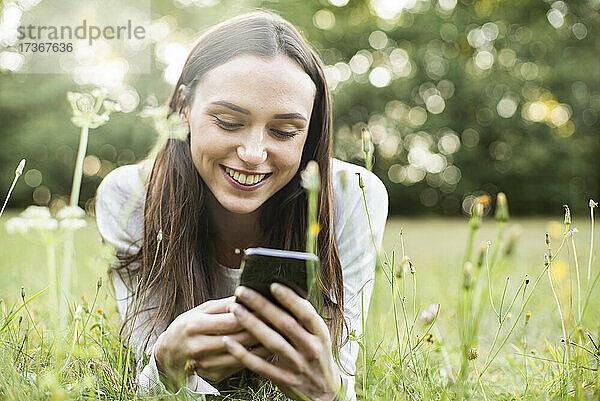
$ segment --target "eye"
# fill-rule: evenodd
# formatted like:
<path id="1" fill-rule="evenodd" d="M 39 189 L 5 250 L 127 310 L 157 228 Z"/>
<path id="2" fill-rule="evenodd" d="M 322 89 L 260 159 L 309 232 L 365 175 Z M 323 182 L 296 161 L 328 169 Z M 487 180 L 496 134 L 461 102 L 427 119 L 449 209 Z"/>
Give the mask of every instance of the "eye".
<path id="1" fill-rule="evenodd" d="M 284 131 L 275 129 L 271 129 L 271 131 L 275 133 L 278 136 L 285 139 L 286 138 L 291 138 L 298 134 L 298 131 Z"/>
<path id="2" fill-rule="evenodd" d="M 215 116 L 213 116 L 214 122 L 222 128 L 228 130 L 233 130 L 239 128 L 243 126 L 243 124 L 238 123 L 234 123 L 222 120 Z"/>

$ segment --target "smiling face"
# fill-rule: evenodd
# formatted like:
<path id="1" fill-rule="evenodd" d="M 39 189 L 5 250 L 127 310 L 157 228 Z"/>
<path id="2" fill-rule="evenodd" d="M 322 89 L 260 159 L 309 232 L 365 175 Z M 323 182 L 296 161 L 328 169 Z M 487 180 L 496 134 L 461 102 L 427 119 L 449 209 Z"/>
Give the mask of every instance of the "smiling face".
<path id="1" fill-rule="evenodd" d="M 279 55 L 271 59 L 265 59 L 252 55 L 239 55 L 206 73 L 197 85 L 192 105 L 184 111 L 190 127 L 190 147 L 194 165 L 214 197 L 223 208 L 234 213 L 245 214 L 254 212 L 294 177 L 298 170 L 307 136 L 316 89 L 311 79 L 297 63 L 287 56 Z"/>

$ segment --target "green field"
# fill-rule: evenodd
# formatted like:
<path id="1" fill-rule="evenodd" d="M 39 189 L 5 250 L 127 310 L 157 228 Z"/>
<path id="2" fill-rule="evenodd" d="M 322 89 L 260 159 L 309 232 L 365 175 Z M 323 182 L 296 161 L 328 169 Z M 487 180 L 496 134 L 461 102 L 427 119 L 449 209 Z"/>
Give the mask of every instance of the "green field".
<path id="1" fill-rule="evenodd" d="M 414 265 L 414 276 L 408 272 L 404 275 L 405 307 L 411 335 L 407 338 L 401 302 L 396 302 L 399 332 L 396 336 L 389 282 L 379 268 L 368 319 L 366 343 L 369 369 L 365 383 L 369 399 L 412 399 L 411 389 L 419 388 L 444 397 L 449 378 L 458 376 L 461 359 L 457 312 L 458 298 L 462 291 L 462 260 L 469 231 L 468 219 L 412 218 L 393 218 L 388 221 L 382 249 L 390 258 L 394 250 L 397 262 L 402 258 L 399 231 L 403 230 L 404 248 Z M 543 275 L 526 309 L 532 312 L 526 329 L 523 314 L 511 336 L 487 371 L 473 396 L 477 398 L 506 399 L 519 398 L 544 399 L 559 394 L 560 374 L 552 349 L 560 360 L 562 332 L 557 308 L 547 276 Z M 526 274 L 532 279 L 526 291 L 531 289 L 534 278 L 544 269 L 545 233 L 550 232 L 553 250 L 557 249 L 564 231 L 561 210 L 555 216 L 546 218 L 513 219 L 507 223 L 506 238 L 517 232 L 514 250 L 490 275 L 493 304 L 498 308 L 506 278 L 510 277 L 502 314 L 506 312 L 506 306 Z M 38 239 L 24 237 L 18 234 L 8 235 L 2 223 L 0 229 L 0 296 L 4 301 L 1 306 L 3 322 L 13 305 L 20 305 L 22 285 L 27 297 L 47 286 L 47 256 L 44 244 Z M 98 277 L 106 278 L 107 262 L 101 255 L 100 238 L 93 221 L 89 220 L 88 226 L 75 235 L 76 259 L 72 303 L 90 303 L 94 297 Z M 565 321 L 572 322 L 577 314 L 577 279 L 570 238 L 551 268 Z M 498 325 L 486 289 L 478 339 L 475 345 L 478 357 L 471 362 L 471 376 L 482 368 Z M 589 220 L 582 216 L 574 216 L 576 252 L 578 257 L 582 299 L 585 294 L 589 248 Z M 115 339 L 118 317 L 108 284 L 101 288 L 95 309 L 101 307 L 103 316 Z M 596 288 L 581 324 L 597 339 L 599 332 L 600 297 Z M 52 315 L 48 294 L 44 293 L 29 304 L 29 311 L 42 330 Z M 481 241 L 492 241 L 491 254 L 496 236 L 495 222 L 489 217 L 477 233 L 473 248 L 476 255 Z M 413 346 L 421 341 L 413 360 L 395 360 L 394 353 L 399 340 L 403 345 L 409 338 Z M 0 398 L 17 398 L 29 393 L 32 398 L 46 398 L 43 391 L 31 393 L 26 387 L 9 390 L 0 383 Z M 435 303 L 440 305 L 439 317 L 431 329 L 419 320 L 420 311 Z M 15 332 L 1 337 L 6 350 L 4 358 L 20 358 L 13 347 L 19 335 Z M 517 316 L 523 300 L 519 294 L 504 326 L 511 326 Z M 582 399 L 595 399 L 588 378 L 581 381 L 584 390 L 575 394 Z M 580 362 L 593 369 L 599 368 L 597 358 L 582 356 Z M 18 380 L 18 375 L 4 365 L 2 374 L 5 380 Z M 357 378 L 357 394 L 364 394 L 361 372 Z M 395 393 L 402 380 L 407 380 L 406 392 Z M 87 372 L 86 381 L 102 380 L 92 372 Z M 422 341 L 428 330 L 433 334 L 432 343 Z M 23 327 L 29 326 L 27 313 L 22 309 Z M 599 264 L 592 265 L 592 279 L 598 272 Z M 416 301 L 413 295 L 413 277 L 417 282 Z M 410 372 L 410 366 L 421 366 L 420 370 Z M 484 272 L 477 280 L 488 280 Z M 590 342 L 582 339 L 584 346 L 591 347 Z M 427 398 L 427 393 L 420 392 L 420 398 Z M 82 360 L 90 356 L 82 352 Z M 574 340 L 577 333 L 568 333 Z M 31 350 L 32 360 L 36 350 Z M 103 358 L 95 354 L 91 358 Z"/>

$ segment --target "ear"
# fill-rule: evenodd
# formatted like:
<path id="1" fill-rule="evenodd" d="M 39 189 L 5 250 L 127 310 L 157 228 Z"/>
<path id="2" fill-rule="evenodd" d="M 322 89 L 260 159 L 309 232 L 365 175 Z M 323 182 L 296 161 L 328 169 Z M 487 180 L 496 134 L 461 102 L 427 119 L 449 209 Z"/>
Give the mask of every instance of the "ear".
<path id="1" fill-rule="evenodd" d="M 184 121 L 188 123 L 189 119 L 188 118 L 189 99 L 186 98 L 189 96 L 189 90 L 184 84 L 180 84 L 176 91 L 175 95 L 176 101 L 176 108 Z"/>

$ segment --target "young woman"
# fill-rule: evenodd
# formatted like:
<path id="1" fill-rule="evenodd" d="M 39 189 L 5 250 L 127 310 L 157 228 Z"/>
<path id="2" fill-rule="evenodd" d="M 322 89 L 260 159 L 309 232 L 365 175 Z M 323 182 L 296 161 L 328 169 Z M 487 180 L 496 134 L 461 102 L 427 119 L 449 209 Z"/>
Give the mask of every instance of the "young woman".
<path id="1" fill-rule="evenodd" d="M 119 310 L 138 358 L 138 386 L 144 394 L 185 391 L 191 394 L 216 394 L 235 378 L 245 373 L 270 380 L 290 398 L 318 400 L 355 399 L 354 376 L 358 345 L 348 339 L 348 333 L 361 334 L 361 306 L 367 311 L 372 292 L 376 257 L 374 244 L 381 244 L 388 207 L 387 191 L 379 179 L 366 169 L 332 158 L 331 102 L 320 59 L 291 24 L 275 14 L 260 11 L 233 18 L 209 29 L 191 50 L 170 102 L 170 112 L 179 114 L 189 130 L 186 140 L 170 139 L 155 159 L 119 168 L 107 175 L 98 189 L 96 208 L 97 224 L 104 241 L 114 246 L 121 262 L 112 273 Z M 274 296 L 289 310 L 289 314 L 249 288 L 236 287 L 243 248 L 264 247 L 303 251 L 306 245 L 307 197 L 299 179 L 309 160 L 317 161 L 320 172 L 318 253 L 326 315 L 322 318 L 311 304 L 283 285 L 271 288 Z M 372 231 L 371 231 L 357 174 L 363 179 Z M 256 313 L 235 302 L 234 294 Z"/>

